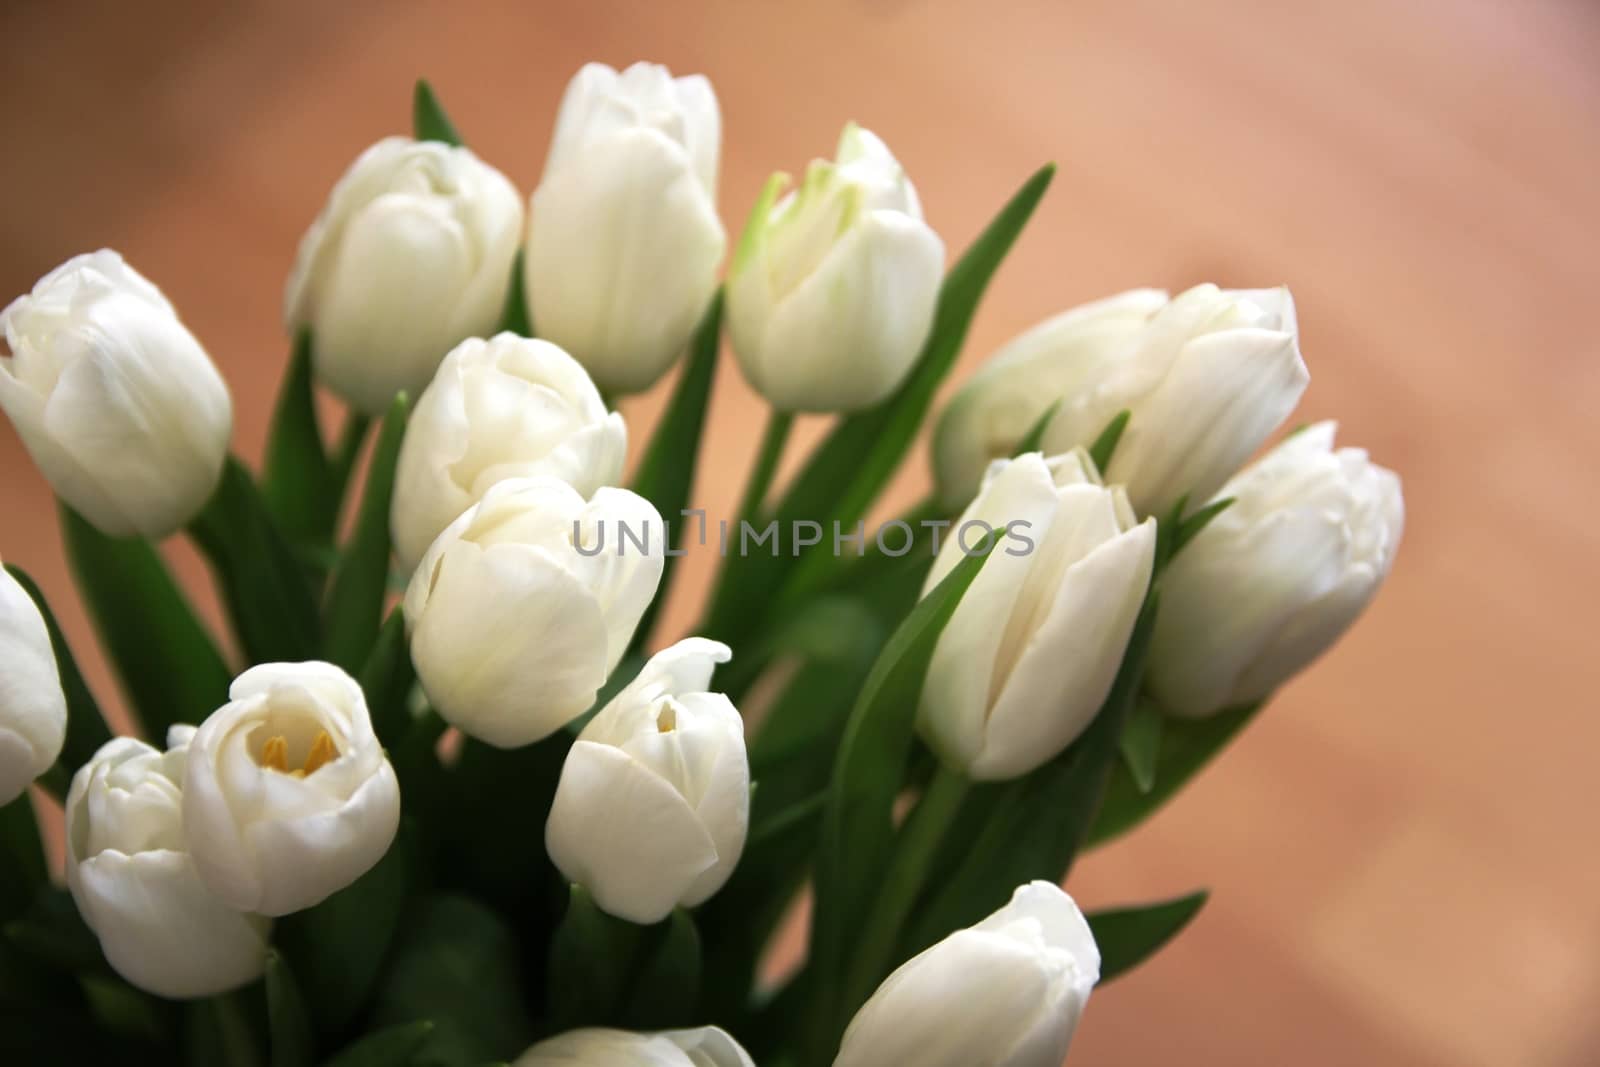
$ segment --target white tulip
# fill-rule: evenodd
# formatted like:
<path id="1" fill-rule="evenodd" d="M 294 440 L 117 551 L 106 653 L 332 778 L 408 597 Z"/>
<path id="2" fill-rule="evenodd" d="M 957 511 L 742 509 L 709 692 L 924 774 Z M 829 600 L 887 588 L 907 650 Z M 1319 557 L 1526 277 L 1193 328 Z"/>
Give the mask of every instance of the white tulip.
<path id="1" fill-rule="evenodd" d="M 1065 311 L 1018 336 L 982 365 L 951 401 L 937 422 L 932 449 L 941 500 L 949 513 L 961 509 L 973 498 L 991 461 L 1012 455 L 1025 435 L 1054 403 L 1081 387 L 1086 369 L 1104 365 L 1126 353 L 1145 328 L 1151 315 L 1167 303 L 1167 293 L 1153 289 L 1136 289 Z"/>
<path id="2" fill-rule="evenodd" d="M 1189 511 L 1199 507 L 1291 413 L 1310 378 L 1300 354 L 1295 308 L 1288 290 L 1222 290 L 1206 283 L 1162 303 L 1155 291 L 1135 290 L 1047 321 L 1011 343 L 952 403 L 953 423 L 939 429 L 936 450 L 942 491 L 951 507 L 960 503 L 984 461 L 1006 453 L 1050 406 L 1059 402 L 1041 441 L 1047 455 L 1091 444 L 1122 410 L 1131 415 L 1104 475 L 1107 483 L 1124 485 L 1138 514 L 1163 518 L 1186 495 Z M 1134 329 L 1139 312 L 1151 311 L 1142 331 Z M 989 408 L 984 393 L 996 394 Z"/>
<path id="3" fill-rule="evenodd" d="M 57 495 L 108 536 L 164 537 L 192 518 L 205 503 L 218 482 L 233 426 L 228 389 L 201 345 L 180 320 L 165 296 L 112 250 L 73 257 L 39 281 L 30 294 L 18 298 L 0 314 L 11 358 L 0 358 L 0 404 Z"/>
<path id="4" fill-rule="evenodd" d="M 851 411 L 882 401 L 904 380 L 930 332 L 942 276 L 944 248 L 940 237 L 924 222 L 916 191 L 881 139 L 852 123 L 844 127 L 835 161 L 813 161 L 800 188 L 773 204 L 788 178 L 781 174 L 770 180 L 741 237 L 729 275 L 727 305 L 729 334 L 743 371 L 754 388 L 780 410 Z"/>
<path id="5" fill-rule="evenodd" d="M 309 908 L 356 880 L 387 852 L 399 826 L 400 800 L 396 776 L 374 732 L 361 688 L 348 674 L 329 663 L 259 664 L 238 677 L 230 688 L 230 701 L 202 722 L 190 744 L 184 784 L 184 828 L 196 867 L 211 890 L 237 909 L 275 916 Z"/>
<path id="6" fill-rule="evenodd" d="M 640 62 L 621 72 L 593 62 L 583 67 L 568 85 L 558 116 L 542 180 L 531 198 L 525 275 L 527 298 L 536 332 L 572 353 L 607 392 L 628 393 L 645 390 L 659 378 L 683 350 L 713 296 L 726 239 L 715 206 L 721 122 L 717 100 L 708 80 L 698 74 L 674 79 L 665 67 Z"/>
<path id="7" fill-rule="evenodd" d="M 889 976 L 856 1015 L 847 1030 L 833 1067 L 886 1067 L 893 1064 L 932 1067 L 1060 1067 L 1100 970 L 1100 955 L 1087 922 L 1069 895 L 1050 882 L 1036 881 L 1016 889 L 1010 903 L 972 928 L 957 931 L 901 966 Z"/>
<path id="8" fill-rule="evenodd" d="M 451 352 L 419 399 L 409 421 L 399 457 L 393 500 L 391 528 L 397 556 L 408 574 L 438 534 L 483 495 L 490 486 L 507 478 L 549 474 L 564 480 L 585 496 L 620 480 L 626 451 L 626 429 L 620 414 L 609 412 L 583 367 L 554 344 L 503 333 L 489 340 L 468 339 Z"/>
<path id="9" fill-rule="evenodd" d="M 174 728 L 168 753 L 130 737 L 108 741 L 74 776 L 65 804 L 67 882 L 81 916 L 96 935 L 110 965 L 132 984 L 157 995 L 183 999 L 209 996 L 237 988 L 257 978 L 264 970 L 269 922 L 258 915 L 239 913 L 209 891 L 199 876 L 187 850 L 182 813 L 182 786 L 187 742 L 193 728 Z"/>
<path id="10" fill-rule="evenodd" d="M 447 351 L 463 339 L 490 333 L 504 309 L 523 224 L 521 197 L 510 181 L 467 148 L 390 136 L 364 151 L 333 187 L 329 200 L 304 236 L 286 288 L 284 314 L 288 330 L 311 327 L 315 368 L 321 380 L 358 410 L 371 414 L 383 414 L 400 390 L 415 396 L 428 382 Z"/>
<path id="11" fill-rule="evenodd" d="M 728 880 L 742 852 L 748 827 L 750 778 L 741 716 L 724 694 L 707 692 L 716 663 L 726 663 L 732 654 L 725 644 L 691 637 L 655 655 L 632 681 L 585 726 L 567 755 L 546 826 L 546 846 L 552 860 L 567 879 L 587 887 L 602 910 L 635 923 L 650 924 L 666 918 L 676 906 L 694 907 L 709 898 Z"/>
<path id="12" fill-rule="evenodd" d="M 38 606 L 11 574 L 0 567 L 0 808 L 18 798 L 30 784 L 54 764 L 63 746 L 67 720 L 66 703 L 48 630 Z"/>
<path id="13" fill-rule="evenodd" d="M 715 1026 L 650 1034 L 595 1028 L 571 1031 L 546 1040 L 528 1049 L 513 1062 L 512 1067 L 754 1067 L 753 1061 L 731 1036 Z"/>
<path id="14" fill-rule="evenodd" d="M 1046 460 L 1036 452 L 995 464 L 980 493 L 950 531 L 923 590 L 930 591 L 991 528 L 1009 532 L 989 556 L 940 636 L 923 686 L 918 722 L 924 737 L 946 762 L 978 780 L 1012 779 L 1033 770 L 1058 754 L 1090 724 L 1112 685 L 1151 579 L 1156 535 L 1154 520 L 1138 523 L 1121 488 L 1102 488 L 1087 457 L 1081 451 Z"/>
<path id="15" fill-rule="evenodd" d="M 411 578 L 403 603 L 412 657 L 423 689 L 442 717 L 468 734 L 498 747 L 517 747 L 545 738 L 587 709 L 622 656 L 662 577 L 666 545 L 663 521 L 647 500 L 625 489 L 601 488 L 589 500 L 558 478 L 543 476 L 499 481 L 434 541 Z"/>
<path id="16" fill-rule="evenodd" d="M 1404 507 L 1400 479 L 1356 448 L 1334 448 L 1336 424 L 1325 421 L 1298 432 L 1225 485 L 1217 496 L 1235 501 L 1183 548 L 1162 579 L 1162 601 L 1152 640 L 1146 684 L 1159 703 L 1175 715 L 1199 716 L 1260 700 L 1312 662 L 1355 621 L 1390 570 L 1404 527 Z"/>

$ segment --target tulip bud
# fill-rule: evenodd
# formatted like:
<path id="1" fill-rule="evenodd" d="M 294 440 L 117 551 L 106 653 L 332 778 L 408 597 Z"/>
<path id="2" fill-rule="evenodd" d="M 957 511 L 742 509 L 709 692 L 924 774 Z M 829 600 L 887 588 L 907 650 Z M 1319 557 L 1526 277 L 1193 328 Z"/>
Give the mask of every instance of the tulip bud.
<path id="1" fill-rule="evenodd" d="M 133 985 L 160 996 L 183 999 L 208 996 L 234 989 L 256 979 L 264 970 L 269 922 L 259 916 L 239 913 L 210 892 L 199 877 L 186 846 L 182 812 L 182 786 L 187 743 L 193 728 L 175 728 L 166 754 L 134 738 L 111 739 L 75 774 L 65 804 L 66 878 L 78 911 L 97 937 L 110 965 Z"/>
<path id="2" fill-rule="evenodd" d="M 730 1035 L 715 1026 L 648 1034 L 596 1028 L 571 1031 L 546 1040 L 528 1049 L 513 1062 L 512 1067 L 683 1067 L 754 1067 L 753 1061 Z"/>
<path id="3" fill-rule="evenodd" d="M 1038 880 L 1018 888 L 1008 904 L 972 928 L 959 930 L 907 962 L 889 976 L 856 1015 L 847 1030 L 833 1067 L 881 1067 L 913 1064 L 920 1067 L 1060 1067 L 1100 970 L 1100 955 L 1088 924 L 1070 896 L 1051 883 Z"/>
<path id="4" fill-rule="evenodd" d="M 878 137 L 852 123 L 844 127 L 835 161 L 813 161 L 800 188 L 773 205 L 787 178 L 780 174 L 770 180 L 749 219 L 730 270 L 727 299 L 728 324 L 733 347 L 748 380 L 776 408 L 793 411 L 852 411 L 883 401 L 904 379 L 930 333 L 942 274 L 944 246 L 937 234 L 924 222 L 916 192 L 898 162 Z"/>
<path id="5" fill-rule="evenodd" d="M 995 463 L 980 493 L 952 529 L 927 580 L 925 594 L 956 566 L 964 552 L 977 549 L 988 529 L 1006 530 L 939 637 L 922 690 L 919 723 L 923 736 L 945 761 L 978 781 L 1013 778 L 1033 770 L 1058 754 L 1088 726 L 1110 691 L 1153 573 L 1155 521 L 1138 522 L 1121 488 L 1103 489 L 1082 450 L 1046 460 L 1036 452 Z"/>
<path id="6" fill-rule="evenodd" d="M 677 905 L 692 907 L 705 901 L 726 883 L 743 849 L 748 825 L 750 778 L 741 717 L 725 695 L 707 692 L 715 665 L 731 658 L 727 645 L 691 637 L 655 655 L 634 679 L 586 725 L 567 755 L 546 826 L 546 845 L 551 858 L 567 879 L 587 887 L 602 910 L 635 923 L 650 924 L 666 918 Z"/>
<path id="7" fill-rule="evenodd" d="M 521 198 L 509 180 L 466 148 L 390 136 L 364 151 L 335 185 L 326 204 L 303 238 L 285 293 L 285 322 L 290 331 L 311 327 L 315 369 L 323 382 L 361 412 L 380 415 L 402 389 L 414 397 L 427 384 L 447 351 L 467 337 L 486 335 L 495 328 L 505 303 L 523 223 Z"/>
<path id="8" fill-rule="evenodd" d="M 979 410 L 940 428 L 936 451 L 944 495 L 953 505 L 983 462 L 1020 439 L 1052 404 L 1060 403 L 1041 440 L 1046 454 L 1091 444 L 1122 410 L 1131 414 L 1104 475 L 1106 483 L 1124 485 L 1138 514 L 1164 517 L 1186 495 L 1190 511 L 1209 498 L 1291 412 L 1310 379 L 1299 352 L 1295 309 L 1288 290 L 1222 290 L 1210 284 L 1194 287 L 1153 310 L 1144 328 L 1123 343 L 1139 310 L 1156 302 L 1155 292 L 1133 291 L 1046 322 L 1015 341 L 950 406 L 959 413 L 969 405 Z M 1032 403 L 1014 400 L 1032 389 Z"/>
<path id="9" fill-rule="evenodd" d="M 432 543 L 412 577 L 403 602 L 413 660 L 423 689 L 442 717 L 468 734 L 500 748 L 518 747 L 544 738 L 589 708 L 629 643 L 660 582 L 664 567 L 665 529 L 650 502 L 624 489 L 601 488 L 588 500 L 561 479 L 543 476 L 498 481 Z"/>
<path id="10" fill-rule="evenodd" d="M 674 79 L 665 67 L 638 62 L 621 73 L 599 63 L 585 65 L 569 84 L 560 109 L 542 181 L 531 199 L 525 275 L 528 301 L 536 331 L 574 355 L 607 393 L 637 393 L 654 383 L 684 349 L 713 294 L 726 240 L 715 202 L 721 130 L 718 104 L 710 83 L 700 74 Z"/>
<path id="11" fill-rule="evenodd" d="M 439 533 L 501 479 L 548 474 L 567 482 L 584 496 L 620 480 L 626 451 L 626 431 L 621 415 L 609 412 L 583 367 L 554 344 L 503 333 L 489 340 L 468 339 L 451 352 L 419 399 L 409 421 L 399 457 L 390 525 L 398 559 L 409 574 Z"/>
<path id="12" fill-rule="evenodd" d="M 1164 708 L 1181 716 L 1199 716 L 1260 700 L 1312 662 L 1355 621 L 1390 570 L 1401 536 L 1405 514 L 1400 481 L 1394 473 L 1371 462 L 1363 449 L 1334 447 L 1335 423 L 1323 422 L 1297 432 L 1225 485 L 1218 496 L 1234 500 L 1179 553 L 1162 579 L 1162 603 L 1152 638 L 1146 685 Z"/>
<path id="13" fill-rule="evenodd" d="M 0 709 L 0 808 L 18 798 L 30 784 L 54 764 L 63 746 L 67 719 L 66 703 L 48 630 L 37 605 L 12 575 L 0 567 Z"/>
<path id="14" fill-rule="evenodd" d="M 181 321 L 163 294 L 112 250 L 73 257 L 40 280 L 30 294 L 17 298 L 0 316 L 11 358 L 0 358 L 0 403 L 56 494 L 108 536 L 163 537 L 198 513 L 218 482 L 233 424 L 228 390 L 203 348 Z"/>
<path id="15" fill-rule="evenodd" d="M 374 732 L 363 693 L 354 679 L 330 663 L 264 663 L 241 674 L 230 687 L 230 702 L 208 717 L 191 740 L 184 783 L 184 827 L 196 866 L 210 890 L 237 909 L 275 916 L 309 908 L 358 879 L 386 853 L 398 829 L 400 802 L 397 778 Z"/>

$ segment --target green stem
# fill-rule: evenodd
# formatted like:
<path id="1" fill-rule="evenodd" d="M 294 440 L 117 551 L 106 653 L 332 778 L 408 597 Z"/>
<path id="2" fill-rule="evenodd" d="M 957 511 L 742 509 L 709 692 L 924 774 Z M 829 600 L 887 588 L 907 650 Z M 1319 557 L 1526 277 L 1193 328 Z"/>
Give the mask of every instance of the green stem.
<path id="1" fill-rule="evenodd" d="M 772 410 L 769 415 L 755 465 L 748 479 L 738 513 L 741 520 L 757 520 L 763 508 L 793 424 L 793 417 L 791 413 Z"/>
<path id="2" fill-rule="evenodd" d="M 749 562 L 735 552 L 722 558 L 704 620 L 695 631 L 720 640 L 744 639 L 757 624 L 767 605 L 751 598 L 739 573 L 741 566 Z M 757 525 L 793 423 L 793 414 L 773 409 L 770 413 L 754 465 L 748 478 L 730 538 L 737 539 L 745 521 Z"/>
<path id="3" fill-rule="evenodd" d="M 370 416 L 351 411 L 347 416 L 338 441 L 330 458 L 331 479 L 330 485 L 335 526 L 342 506 L 349 480 L 369 430 L 372 421 Z"/>

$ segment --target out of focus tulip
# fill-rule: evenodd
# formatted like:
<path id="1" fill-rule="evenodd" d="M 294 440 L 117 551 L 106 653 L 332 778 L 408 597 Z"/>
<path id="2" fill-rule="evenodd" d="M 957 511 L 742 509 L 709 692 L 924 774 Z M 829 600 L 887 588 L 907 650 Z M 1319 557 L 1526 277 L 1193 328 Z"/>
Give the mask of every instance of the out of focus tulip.
<path id="1" fill-rule="evenodd" d="M 39 281 L 30 294 L 17 298 L 0 316 L 11 358 L 0 358 L 0 403 L 56 494 L 108 536 L 163 537 L 198 513 L 218 482 L 233 424 L 229 391 L 203 348 L 181 321 L 163 294 L 112 250 L 73 257 Z"/>
<path id="2" fill-rule="evenodd" d="M 753 1061 L 730 1035 L 714 1026 L 695 1029 L 646 1034 L 596 1028 L 571 1031 L 546 1040 L 527 1050 L 513 1062 L 512 1067 L 754 1067 Z"/>
<path id="3" fill-rule="evenodd" d="M 978 780 L 1008 779 L 1027 773 L 1057 755 L 1088 726 L 1109 692 L 1150 583 L 1156 539 L 1155 521 L 1138 522 L 1121 488 L 1102 488 L 1086 455 L 1079 450 L 1047 460 L 1035 452 L 995 464 L 979 494 L 950 531 L 924 587 L 931 590 L 989 530 L 1006 530 L 939 637 L 923 688 L 918 720 L 921 733 L 946 762 Z"/>
<path id="4" fill-rule="evenodd" d="M 621 415 L 609 412 L 582 366 L 554 344 L 503 333 L 489 340 L 469 339 L 450 352 L 413 410 L 401 448 L 394 491 L 391 528 L 396 552 L 405 571 L 413 569 L 436 536 L 498 480 L 547 474 L 563 479 L 585 496 L 620 480 L 626 449 L 626 431 Z"/>
<path id="5" fill-rule="evenodd" d="M 787 178 L 780 174 L 770 181 L 748 222 L 730 271 L 727 304 L 730 336 L 744 373 L 755 389 L 781 410 L 850 411 L 884 400 L 904 379 L 930 333 L 942 275 L 944 250 L 940 237 L 924 222 L 916 192 L 896 159 L 877 136 L 853 123 L 844 128 L 835 161 L 813 161 L 800 188 L 774 203 Z"/>
<path id="6" fill-rule="evenodd" d="M 548 736 L 590 707 L 606 678 L 617 665 L 660 582 L 664 567 L 665 533 L 661 517 L 647 500 L 625 489 L 601 488 L 589 500 L 558 478 L 543 476 L 497 482 L 433 542 L 412 576 L 403 605 L 418 677 L 432 704 L 446 720 L 471 735 L 498 747 L 518 747 Z"/>
<path id="7" fill-rule="evenodd" d="M 363 152 L 335 185 L 324 208 L 304 236 L 285 294 L 285 321 L 290 331 L 311 327 L 315 368 L 322 381 L 360 411 L 381 415 L 400 390 L 414 396 L 426 386 L 445 354 L 462 339 L 492 332 L 504 308 L 523 223 L 522 199 L 509 180 L 466 148 L 390 136 Z"/>
<path id="8" fill-rule="evenodd" d="M 1087 922 L 1069 895 L 1050 882 L 1036 881 L 1017 889 L 1010 903 L 972 928 L 957 931 L 901 966 L 889 976 L 856 1015 L 845 1034 L 834 1067 L 881 1067 L 913 1064 L 919 1067 L 1060 1067 L 1100 970 L 1100 955 Z"/>
<path id="9" fill-rule="evenodd" d="M 37 777 L 53 766 L 64 744 L 67 709 L 50 637 L 39 608 L 11 574 L 0 567 L 0 807 L 18 798 Z"/>
<path id="10" fill-rule="evenodd" d="M 194 998 L 219 994 L 254 981 L 264 970 L 269 924 L 263 917 L 237 912 L 209 890 L 199 876 L 187 849 L 182 810 L 185 749 L 193 727 L 175 727 L 168 753 L 126 736 L 106 743 L 74 776 L 65 804 L 67 882 L 80 914 L 96 935 L 108 961 L 128 981 L 149 992 L 169 998 Z"/>
<path id="11" fill-rule="evenodd" d="M 1153 635 L 1146 684 L 1161 705 L 1174 714 L 1194 717 L 1257 701 L 1310 664 L 1356 620 L 1390 570 L 1403 530 L 1404 508 L 1400 479 L 1356 448 L 1334 448 L 1336 424 L 1324 421 L 1298 432 L 1225 485 L 1217 496 L 1234 500 L 1181 551 L 1163 577 L 1162 603 Z"/>
<path id="12" fill-rule="evenodd" d="M 204 720 L 189 746 L 183 793 L 184 830 L 197 868 L 211 890 L 235 908 L 275 916 L 309 908 L 354 881 L 385 855 L 398 829 L 400 802 L 397 778 L 373 730 L 362 689 L 349 675 L 329 663 L 260 664 L 237 677 L 230 689 L 230 702 Z"/>
<path id="13" fill-rule="evenodd" d="M 583 729 L 567 756 L 547 822 L 546 841 L 550 856 L 567 879 L 587 887 L 602 910 L 637 923 L 650 924 L 666 918 L 676 906 L 698 906 L 726 883 L 743 849 L 748 826 L 750 779 L 741 716 L 724 694 L 706 692 L 716 664 L 728 661 L 732 652 L 719 642 L 690 638 L 660 652 Z"/>
<path id="14" fill-rule="evenodd" d="M 526 260 L 526 294 L 536 332 L 576 356 L 606 392 L 629 393 L 649 388 L 681 353 L 713 295 L 726 238 L 715 208 L 721 121 L 715 93 L 703 75 L 674 78 L 665 67 L 638 62 L 623 72 L 590 62 L 573 77 L 562 102 L 541 183 L 531 197 Z"/>

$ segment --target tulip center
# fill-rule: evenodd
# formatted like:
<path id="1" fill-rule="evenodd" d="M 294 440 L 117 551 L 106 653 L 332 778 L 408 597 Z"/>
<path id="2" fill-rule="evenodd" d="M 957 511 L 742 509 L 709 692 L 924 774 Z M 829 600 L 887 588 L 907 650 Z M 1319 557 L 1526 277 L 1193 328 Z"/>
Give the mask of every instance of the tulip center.
<path id="1" fill-rule="evenodd" d="M 261 766 L 297 778 L 304 778 L 338 757 L 338 752 L 327 730 L 319 730 L 312 742 L 301 767 L 290 769 L 288 757 L 288 738 L 281 734 L 270 737 L 263 744 L 259 760 Z"/>
<path id="2" fill-rule="evenodd" d="M 672 732 L 676 726 L 676 713 L 672 702 L 666 702 L 657 715 L 656 723 L 658 731 L 663 734 Z"/>

